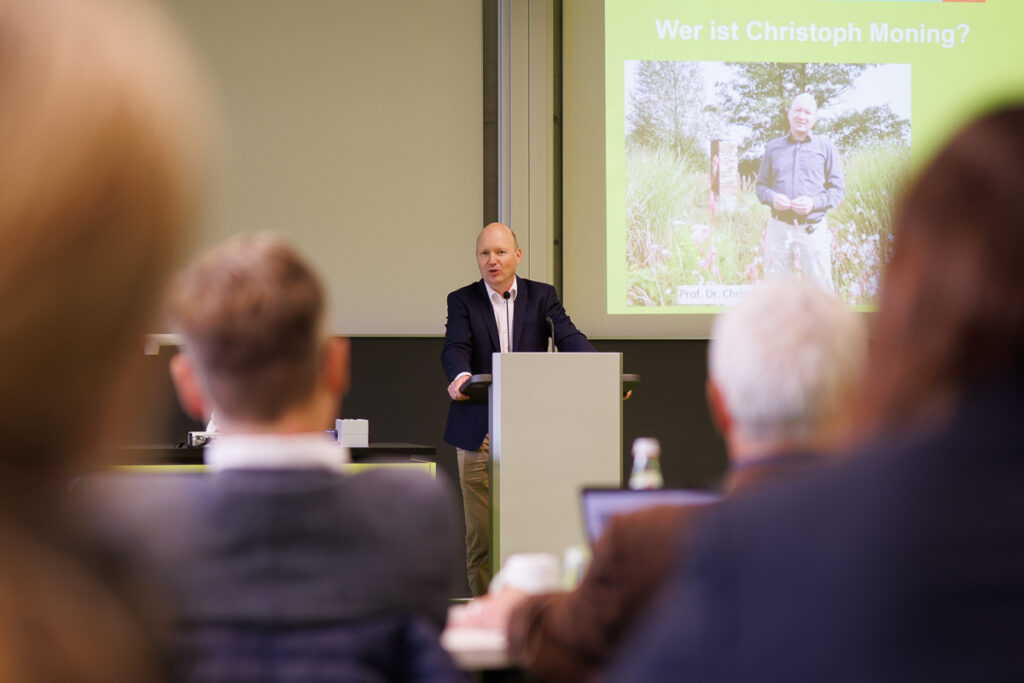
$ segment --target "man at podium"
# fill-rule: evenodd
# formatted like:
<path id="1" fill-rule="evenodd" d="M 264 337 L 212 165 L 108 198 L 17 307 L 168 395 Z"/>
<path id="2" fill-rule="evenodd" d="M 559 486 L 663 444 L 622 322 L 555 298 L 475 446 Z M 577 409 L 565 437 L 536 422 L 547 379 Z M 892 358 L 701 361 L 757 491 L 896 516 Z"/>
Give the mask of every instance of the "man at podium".
<path id="1" fill-rule="evenodd" d="M 444 436 L 445 442 L 456 447 L 466 523 L 467 573 L 473 595 L 485 594 L 490 580 L 489 543 L 488 406 L 467 404 L 461 388 L 472 374 L 491 373 L 491 357 L 494 352 L 540 352 L 546 350 L 551 336 L 559 351 L 582 352 L 596 351 L 585 336 L 574 326 L 551 285 L 517 277 L 515 272 L 523 254 L 512 230 L 501 223 L 492 223 L 483 228 L 476 241 L 476 259 L 482 279 L 452 292 L 447 297 L 446 338 L 441 360 L 449 382 L 448 392 L 452 400 Z"/>

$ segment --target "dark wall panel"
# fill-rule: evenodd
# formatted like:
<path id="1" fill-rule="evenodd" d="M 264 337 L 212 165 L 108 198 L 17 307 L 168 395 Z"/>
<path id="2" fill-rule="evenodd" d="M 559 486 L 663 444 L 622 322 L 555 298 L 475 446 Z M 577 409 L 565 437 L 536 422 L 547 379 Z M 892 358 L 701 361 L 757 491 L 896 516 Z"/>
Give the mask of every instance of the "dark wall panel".
<path id="1" fill-rule="evenodd" d="M 623 430 L 624 476 L 628 474 L 630 444 L 637 436 L 654 436 L 661 440 L 663 451 L 663 471 L 667 486 L 709 486 L 721 475 L 726 467 L 725 447 L 712 426 L 704 398 L 706 366 L 706 342 L 689 340 L 603 340 L 594 342 L 599 351 L 622 351 L 624 372 L 640 374 L 642 383 L 623 407 Z M 445 379 L 439 360 L 444 341 L 439 338 L 411 337 L 364 337 L 351 339 L 351 388 L 340 409 L 341 417 L 369 419 L 371 441 L 385 442 L 396 441 L 434 445 L 440 470 L 457 481 L 454 449 L 443 443 L 443 431 L 448 402 Z M 187 430 L 203 428 L 200 424 L 183 416 L 174 399 L 166 368 L 173 349 L 166 348 L 148 364 L 147 372 L 155 389 L 154 404 L 165 419 L 146 422 L 144 433 L 133 435 L 132 442 L 173 443 L 183 441 Z"/>
<path id="2" fill-rule="evenodd" d="M 703 393 L 706 370 L 706 341 L 612 340 L 594 342 L 599 351 L 622 351 L 624 371 L 641 375 L 641 384 L 623 407 L 623 431 L 624 475 L 628 475 L 630 445 L 637 436 L 653 436 L 661 439 L 663 450 L 663 472 L 668 486 L 709 486 L 720 477 L 726 466 L 724 446 L 712 426 Z M 444 444 L 442 438 L 447 407 L 446 380 L 438 362 L 444 340 L 432 338 L 358 338 L 352 340 L 352 389 L 343 403 L 343 416 L 370 419 L 371 441 L 403 441 L 432 444 L 438 449 L 438 467 L 457 480 L 454 449 Z"/>
<path id="3" fill-rule="evenodd" d="M 715 484 L 726 468 L 724 445 L 712 425 L 704 397 L 707 342 L 690 340 L 610 340 L 593 342 L 599 351 L 617 351 L 623 353 L 623 371 L 629 373 L 640 374 L 641 382 L 634 394 L 623 406 L 623 437 L 624 469 L 630 465 L 629 453 L 633 438 L 643 436 L 657 437 L 661 442 L 663 475 L 668 486 L 691 487 L 707 487 Z"/>
<path id="4" fill-rule="evenodd" d="M 629 451 L 633 439 L 640 436 L 655 436 L 662 442 L 664 478 L 667 486 L 702 487 L 714 485 L 726 468 L 725 448 L 712 426 L 704 399 L 704 382 L 706 370 L 706 342 L 673 340 L 605 340 L 594 342 L 599 351 L 622 351 L 624 372 L 641 374 L 641 384 L 623 407 L 623 477 L 627 477 L 630 464 Z M 448 477 L 457 491 L 458 475 L 454 448 L 443 443 L 443 432 L 448 403 L 446 378 L 440 366 L 441 338 L 409 337 L 364 337 L 351 339 L 351 387 L 338 416 L 369 419 L 371 441 L 430 444 L 436 448 L 439 476 Z M 184 441 L 186 431 L 203 427 L 185 417 L 177 407 L 165 369 L 173 349 L 165 349 L 149 363 L 148 371 L 156 388 L 154 402 L 167 418 L 148 427 L 150 433 L 133 438 L 132 442 L 171 443 Z"/>

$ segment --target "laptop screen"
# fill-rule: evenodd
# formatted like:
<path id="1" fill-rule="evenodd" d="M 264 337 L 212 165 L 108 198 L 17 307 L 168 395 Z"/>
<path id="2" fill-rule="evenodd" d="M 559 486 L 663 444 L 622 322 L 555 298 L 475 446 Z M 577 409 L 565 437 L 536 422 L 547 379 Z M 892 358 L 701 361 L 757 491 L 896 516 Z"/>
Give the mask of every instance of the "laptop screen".
<path id="1" fill-rule="evenodd" d="M 603 533 L 610 519 L 614 516 L 658 505 L 700 505 L 716 502 L 720 497 L 717 493 L 692 489 L 656 489 L 640 490 L 609 488 L 584 488 L 581 495 L 582 516 L 586 534 L 589 542 L 592 546 Z"/>

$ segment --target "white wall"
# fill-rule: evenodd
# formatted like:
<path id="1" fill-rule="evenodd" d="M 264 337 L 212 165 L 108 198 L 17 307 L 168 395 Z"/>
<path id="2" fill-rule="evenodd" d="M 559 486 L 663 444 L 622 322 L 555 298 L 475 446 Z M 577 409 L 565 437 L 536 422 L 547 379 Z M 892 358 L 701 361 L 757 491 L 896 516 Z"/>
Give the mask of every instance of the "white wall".
<path id="1" fill-rule="evenodd" d="M 482 22 L 480 0 L 164 0 L 203 62 L 222 100 L 227 141 L 227 167 L 200 244 L 208 244 L 234 233 L 270 229 L 288 233 L 324 276 L 330 289 L 332 328 L 338 333 L 385 335 L 444 333 L 445 293 L 478 277 L 472 245 L 482 222 Z"/>

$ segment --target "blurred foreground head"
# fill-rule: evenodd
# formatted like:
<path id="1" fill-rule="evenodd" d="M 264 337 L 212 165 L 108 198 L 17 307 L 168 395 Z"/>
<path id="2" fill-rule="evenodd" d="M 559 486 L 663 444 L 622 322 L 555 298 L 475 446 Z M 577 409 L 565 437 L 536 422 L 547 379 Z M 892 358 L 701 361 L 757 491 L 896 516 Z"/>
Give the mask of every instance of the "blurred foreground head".
<path id="1" fill-rule="evenodd" d="M 0 312 L 0 407 L 3 454 L 0 458 L 0 497 L 14 509 L 32 499 L 35 483 L 58 481 L 56 477 L 84 462 L 128 387 L 127 357 L 141 355 L 142 335 L 183 235 L 195 213 L 205 124 L 192 66 L 151 4 L 129 0 L 0 0 Z"/>
<path id="2" fill-rule="evenodd" d="M 948 408 L 965 388 L 994 377 L 1024 371 L 1024 113 L 1024 107 L 1019 105 L 990 112 L 961 130 L 920 173 L 908 189 L 894 215 L 894 253 L 885 273 L 874 333 L 873 355 L 862 396 L 863 417 L 869 429 L 886 430 Z"/>
<path id="3" fill-rule="evenodd" d="M 306 261 L 283 239 L 268 233 L 238 236 L 202 253 L 175 280 L 168 295 L 168 316 L 172 329 L 183 336 L 184 352 L 172 359 L 171 372 L 184 409 L 197 418 L 208 419 L 210 412 L 215 413 L 219 429 L 226 432 L 281 431 L 286 432 L 324 430 L 337 413 L 338 402 L 347 385 L 348 360 L 346 339 L 328 339 L 324 317 L 325 297 L 321 282 Z"/>
<path id="4" fill-rule="evenodd" d="M 779 279 L 763 285 L 716 319 L 709 348 L 709 403 L 734 461 L 788 450 L 829 448 L 842 434 L 848 409 L 863 369 L 866 352 L 866 334 L 861 320 L 840 300 L 811 283 L 795 279 Z"/>
<path id="5" fill-rule="evenodd" d="M 130 358 L 141 362 L 142 335 L 156 305 L 158 293 L 196 208 L 206 125 L 191 64 L 154 7 L 139 0 L 0 0 L 0 417 L 0 681 L 152 681 L 150 644 L 130 603 L 115 596 L 116 570 L 104 563 L 102 572 L 89 571 L 87 555 L 67 535 L 57 492 L 68 484 L 63 476 L 89 464 L 117 411 L 132 402 Z"/>

